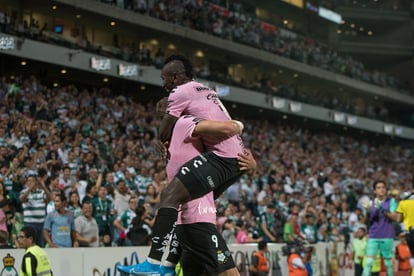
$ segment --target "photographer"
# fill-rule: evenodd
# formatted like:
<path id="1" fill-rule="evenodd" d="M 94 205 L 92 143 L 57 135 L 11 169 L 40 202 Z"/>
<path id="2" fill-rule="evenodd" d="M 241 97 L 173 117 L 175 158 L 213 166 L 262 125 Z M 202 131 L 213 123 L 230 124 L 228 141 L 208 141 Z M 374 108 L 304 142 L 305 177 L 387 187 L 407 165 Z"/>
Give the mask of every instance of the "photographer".
<path id="1" fill-rule="evenodd" d="M 305 253 L 299 241 L 297 240 L 293 242 L 289 242 L 286 246 L 282 247 L 283 255 L 288 256 L 287 262 L 288 268 L 288 276 L 309 276 L 308 270 L 305 264 L 310 261 L 311 254 L 312 250 L 309 250 L 308 254 Z M 305 255 L 302 259 L 301 254 Z"/>

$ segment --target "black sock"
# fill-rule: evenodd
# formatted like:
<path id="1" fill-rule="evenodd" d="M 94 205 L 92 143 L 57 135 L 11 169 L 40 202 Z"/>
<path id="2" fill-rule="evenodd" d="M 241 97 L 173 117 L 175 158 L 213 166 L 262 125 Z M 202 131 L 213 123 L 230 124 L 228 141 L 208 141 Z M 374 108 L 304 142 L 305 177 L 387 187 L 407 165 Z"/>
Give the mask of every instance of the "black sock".
<path id="1" fill-rule="evenodd" d="M 171 236 L 174 231 L 174 226 L 176 222 L 178 215 L 178 210 L 174 208 L 159 208 L 153 227 L 152 242 L 151 248 L 148 257 L 156 260 L 161 261 L 163 255 L 165 251 Z"/>
<path id="2" fill-rule="evenodd" d="M 179 262 L 181 255 L 182 250 L 174 230 L 173 236 L 172 234 L 172 239 L 170 244 L 169 253 L 166 259 L 168 261 L 171 263 L 176 264 Z M 174 229 L 175 231 L 175 226 Z"/>

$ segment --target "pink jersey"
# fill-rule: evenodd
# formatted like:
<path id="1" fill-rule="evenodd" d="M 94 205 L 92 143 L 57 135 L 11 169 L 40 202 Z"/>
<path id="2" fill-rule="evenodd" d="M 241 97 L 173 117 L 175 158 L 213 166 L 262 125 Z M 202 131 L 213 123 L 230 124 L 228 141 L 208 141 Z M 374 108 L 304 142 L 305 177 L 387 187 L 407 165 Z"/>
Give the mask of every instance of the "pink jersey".
<path id="1" fill-rule="evenodd" d="M 238 244 L 248 243 L 247 242 L 249 241 L 249 237 L 247 235 L 244 231 L 240 231 L 237 233 L 236 240 Z"/>
<path id="2" fill-rule="evenodd" d="M 184 115 L 191 115 L 202 119 L 220 121 L 231 120 L 231 118 L 223 104 L 222 104 L 215 91 L 195 81 L 191 81 L 173 89 L 169 94 L 167 112 L 171 115 L 178 118 Z M 219 156 L 236 158 L 238 154 L 244 152 L 244 146 L 240 136 L 236 135 L 222 141 L 211 137 L 209 138 L 203 138 L 203 143 L 207 150 L 212 152 Z"/>
<path id="3" fill-rule="evenodd" d="M 171 181 L 183 164 L 200 154 L 203 150 L 203 145 L 200 138 L 192 137 L 192 133 L 195 127 L 196 123 L 199 119 L 193 116 L 185 116 L 179 118 L 175 124 L 169 147 L 170 156 L 173 157 L 167 162 L 166 170 L 169 182 Z M 210 192 L 202 197 L 191 201 L 181 205 L 181 212 L 178 217 L 177 224 L 190 224 L 199 222 L 216 223 L 216 210 L 215 208 L 213 192 Z"/>

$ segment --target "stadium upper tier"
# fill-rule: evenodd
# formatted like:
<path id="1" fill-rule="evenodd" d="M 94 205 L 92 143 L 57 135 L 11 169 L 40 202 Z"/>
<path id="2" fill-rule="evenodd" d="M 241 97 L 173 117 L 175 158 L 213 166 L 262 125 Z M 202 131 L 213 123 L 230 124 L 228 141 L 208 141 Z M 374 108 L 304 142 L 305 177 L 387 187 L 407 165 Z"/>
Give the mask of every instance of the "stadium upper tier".
<path id="1" fill-rule="evenodd" d="M 175 1 L 165 1 L 159 0 L 155 2 L 153 7 L 136 6 L 132 3 L 123 7 L 129 10 L 139 12 L 162 20 L 210 34 L 218 37 L 254 47 L 266 51 L 339 74 L 345 75 L 355 79 L 371 83 L 379 86 L 402 90 L 403 86 L 397 78 L 378 71 L 369 71 L 360 61 L 356 60 L 349 56 L 342 56 L 334 49 L 327 46 L 320 42 L 309 37 L 299 35 L 282 28 L 284 26 L 274 26 L 258 19 L 252 14 L 244 14 L 242 6 L 237 10 L 231 10 L 225 7 L 214 4 L 217 1 L 203 1 L 203 6 L 198 6 L 194 1 L 184 6 L 180 3 Z"/>
<path id="2" fill-rule="evenodd" d="M 360 62 L 348 56 L 342 56 L 335 50 L 309 37 L 299 35 L 281 27 L 272 25 L 258 19 L 252 14 L 244 14 L 242 6 L 237 10 L 233 10 L 214 4 L 214 1 L 203 1 L 201 7 L 195 2 L 190 1 L 185 5 L 171 1 L 156 1 L 150 6 L 140 6 L 132 1 L 125 1 L 123 6 L 112 6 L 108 9 L 103 9 L 96 1 L 86 0 L 76 5 L 75 14 L 69 15 L 70 11 L 61 12 L 60 8 L 55 8 L 52 14 L 45 14 L 45 8 L 49 13 L 52 8 L 50 3 L 46 2 L 42 5 L 24 7 L 31 10 L 30 16 L 21 15 L 27 19 L 20 22 L 12 19 L 10 21 L 15 29 L 24 28 L 25 21 L 28 28 L 36 28 L 40 31 L 45 28 L 55 32 L 53 28 L 57 26 L 62 33 L 67 33 L 73 41 L 87 40 L 83 43 L 100 43 L 98 31 L 88 30 L 93 24 L 93 18 L 81 18 L 80 10 L 82 6 L 90 11 L 105 15 L 111 20 L 112 16 L 108 11 L 123 9 L 127 10 L 121 20 L 133 17 L 138 18 L 141 22 L 142 17 L 149 16 L 181 26 L 213 35 L 217 37 L 253 47 L 306 64 L 376 85 L 403 91 L 403 84 L 396 78 L 376 70 L 370 71 Z M 116 48 L 124 47 L 125 41 L 121 34 L 116 34 L 111 38 L 106 38 L 106 45 Z M 134 44 L 137 49 L 140 42 L 133 38 L 142 35 L 130 33 L 129 48 Z M 62 0 L 56 2 L 65 3 L 73 7 L 72 1 Z M 113 1 L 100 1 L 104 3 L 116 3 Z M 157 26 L 153 25 L 154 31 L 158 31 Z M 111 29 L 107 28 L 106 32 L 111 33 Z"/>

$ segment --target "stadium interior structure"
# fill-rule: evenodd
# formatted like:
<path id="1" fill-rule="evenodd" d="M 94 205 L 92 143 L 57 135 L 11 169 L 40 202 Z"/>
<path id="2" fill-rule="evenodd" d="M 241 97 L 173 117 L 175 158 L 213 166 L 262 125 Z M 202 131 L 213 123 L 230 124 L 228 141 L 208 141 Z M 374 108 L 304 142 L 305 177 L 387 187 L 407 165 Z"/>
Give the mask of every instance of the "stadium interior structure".
<path id="1" fill-rule="evenodd" d="M 13 1 L 1 0 L 0 8 L 8 19 L 2 27 L 0 72 L 4 75 L 34 74 L 54 88 L 71 83 L 88 86 L 108 86 L 117 93 L 129 95 L 141 101 L 156 100 L 166 95 L 162 90 L 156 51 L 161 51 L 164 57 L 172 53 L 180 53 L 190 57 L 198 70 L 199 78 L 217 90 L 234 115 L 289 121 L 322 130 L 328 129 L 391 139 L 414 139 L 414 83 L 412 78 L 413 66 L 413 12 L 409 1 L 400 0 L 380 1 L 359 0 L 323 1 L 251 1 L 245 0 L 235 3 L 231 1 L 187 1 L 197 6 L 196 12 L 191 10 L 192 16 L 205 16 L 193 19 L 186 8 L 177 8 L 173 1 L 144 1 L 148 7 L 137 7 L 134 1 L 59 0 L 55 1 Z M 323 9 L 337 21 L 340 14 L 340 22 L 334 22 L 317 12 Z M 238 36 L 237 27 L 244 30 L 244 37 Z"/>

